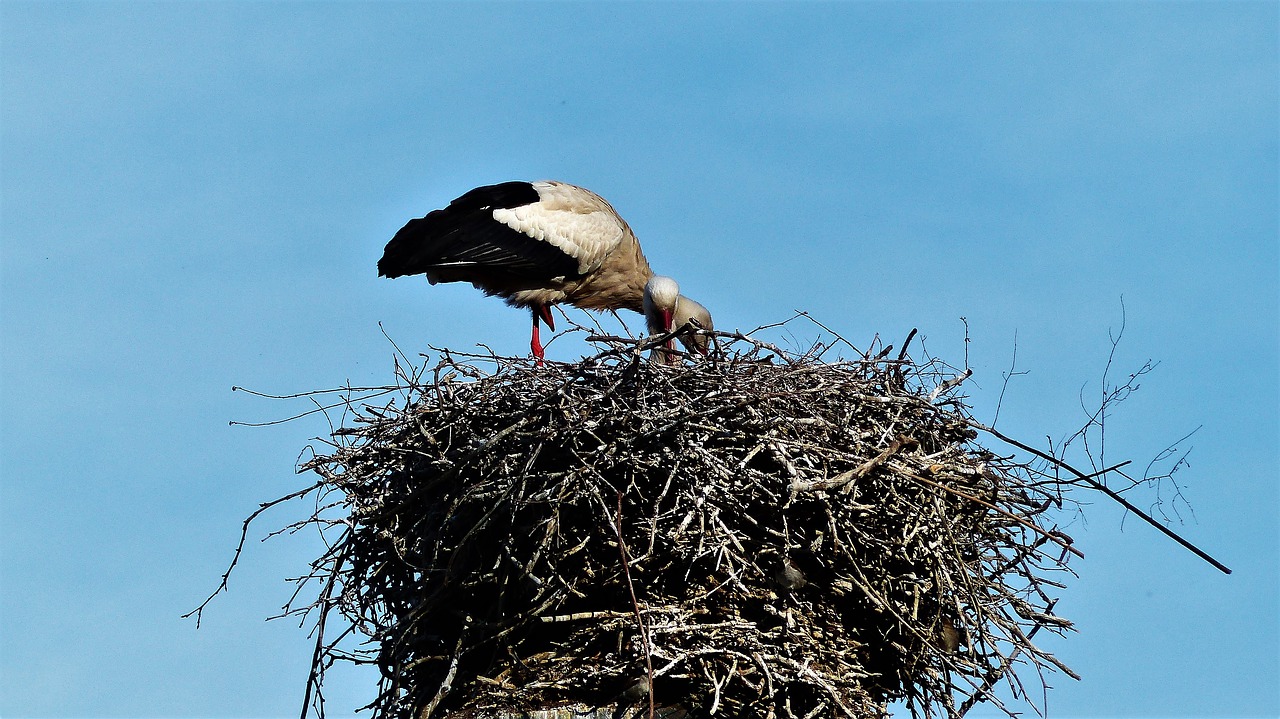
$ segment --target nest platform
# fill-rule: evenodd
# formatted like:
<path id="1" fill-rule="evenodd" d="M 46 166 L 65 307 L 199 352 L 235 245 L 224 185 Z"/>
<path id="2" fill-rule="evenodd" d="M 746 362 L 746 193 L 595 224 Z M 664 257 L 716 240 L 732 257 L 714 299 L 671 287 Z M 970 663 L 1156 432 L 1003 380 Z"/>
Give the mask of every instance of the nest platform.
<path id="1" fill-rule="evenodd" d="M 383 679 L 371 707 L 375 719 L 542 716 L 647 716 L 651 698 L 658 717 L 882 717 L 890 702 L 903 701 L 913 714 L 954 717 L 995 698 L 997 683 L 1021 694 L 1021 669 L 1071 671 L 1032 641 L 1038 631 L 1063 632 L 1071 625 L 1052 611 L 1073 549 L 1045 512 L 1063 498 L 1052 473 L 984 449 L 958 387 L 964 372 L 888 350 L 831 360 L 832 346 L 793 354 L 745 336 L 720 333 L 710 357 L 673 366 L 652 363 L 638 341 L 596 337 L 601 352 L 573 364 L 440 351 L 434 364 L 400 368 L 395 390 L 376 401 L 348 399 L 349 419 L 302 469 L 316 472 L 324 510 L 311 519 L 340 533 L 306 579 L 323 587 L 310 610 L 321 616 L 312 682 L 318 692 L 325 667 L 339 659 L 376 664 Z"/>

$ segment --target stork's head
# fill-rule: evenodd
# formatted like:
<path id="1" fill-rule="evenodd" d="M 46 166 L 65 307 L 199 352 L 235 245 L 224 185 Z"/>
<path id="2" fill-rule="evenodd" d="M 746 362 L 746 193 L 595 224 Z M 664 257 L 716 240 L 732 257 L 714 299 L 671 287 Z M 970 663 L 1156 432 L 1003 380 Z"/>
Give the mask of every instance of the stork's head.
<path id="1" fill-rule="evenodd" d="M 660 335 L 672 331 L 674 318 L 680 297 L 678 283 L 669 277 L 655 275 L 648 280 L 644 289 L 643 302 L 647 328 L 651 335 Z M 669 338 L 664 344 L 665 349 L 657 348 L 653 351 L 654 358 L 661 363 L 670 365 L 677 362 L 675 355 L 669 350 L 674 350 L 674 342 Z"/>
<path id="2" fill-rule="evenodd" d="M 710 313 L 702 304 L 680 294 L 678 284 L 670 277 L 654 276 L 647 283 L 644 293 L 644 311 L 648 331 L 652 335 L 658 335 L 688 327 L 706 330 L 714 330 Z M 708 350 L 708 340 L 706 336 L 687 332 L 677 337 L 690 353 L 706 354 Z M 674 353 L 654 350 L 658 359 L 669 364 L 677 362 Z M 669 340 L 666 344 L 666 350 L 674 349 L 674 343 Z"/>
<path id="3" fill-rule="evenodd" d="M 673 326 L 673 318 L 676 312 L 680 297 L 678 283 L 670 277 L 655 275 L 649 279 L 645 287 L 643 297 L 643 308 L 648 331 L 652 334 L 658 334 L 670 332 Z"/>

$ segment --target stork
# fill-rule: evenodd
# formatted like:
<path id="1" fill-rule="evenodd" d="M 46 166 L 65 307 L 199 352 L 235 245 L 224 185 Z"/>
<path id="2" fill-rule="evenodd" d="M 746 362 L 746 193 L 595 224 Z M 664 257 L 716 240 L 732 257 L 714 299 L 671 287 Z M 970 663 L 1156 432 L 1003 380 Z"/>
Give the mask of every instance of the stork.
<path id="1" fill-rule="evenodd" d="M 390 278 L 424 273 L 430 283 L 466 281 L 488 294 L 503 297 L 509 305 L 532 310 L 531 350 L 538 360 L 544 357 L 539 330 L 540 320 L 554 331 L 551 305 L 565 303 L 591 310 L 627 309 L 643 313 L 650 332 L 667 331 L 693 320 L 706 329 L 711 329 L 710 314 L 699 304 L 680 295 L 675 280 L 654 275 L 631 228 L 601 196 L 583 188 L 556 181 L 525 182 L 515 181 L 474 188 L 442 208 L 405 224 L 388 243 L 378 264 L 379 275 Z M 705 337 L 681 338 L 691 350 L 698 348 L 694 342 Z"/>

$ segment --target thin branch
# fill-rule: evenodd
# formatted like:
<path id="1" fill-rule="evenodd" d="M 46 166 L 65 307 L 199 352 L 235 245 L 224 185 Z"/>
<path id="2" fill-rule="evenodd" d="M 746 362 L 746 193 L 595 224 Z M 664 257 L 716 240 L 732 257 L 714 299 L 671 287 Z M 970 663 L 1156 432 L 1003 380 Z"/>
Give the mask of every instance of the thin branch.
<path id="1" fill-rule="evenodd" d="M 1054 464 L 1068 471 L 1078 479 L 1084 481 L 1093 488 L 1103 493 L 1158 530 L 1224 573 L 1231 574 L 1231 570 L 1213 557 L 1162 524 L 1093 477 L 1078 470 L 1058 458 L 1013 439 L 994 429 L 972 420 L 968 423 L 975 428 L 986 432 L 1006 443 L 1033 454 Z"/>

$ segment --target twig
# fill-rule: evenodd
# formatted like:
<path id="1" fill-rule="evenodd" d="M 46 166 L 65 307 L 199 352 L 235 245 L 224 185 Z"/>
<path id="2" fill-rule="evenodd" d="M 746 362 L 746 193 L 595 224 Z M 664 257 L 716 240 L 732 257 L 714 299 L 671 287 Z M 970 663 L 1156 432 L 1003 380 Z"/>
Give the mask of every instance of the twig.
<path id="1" fill-rule="evenodd" d="M 258 509 L 248 516 L 242 523 L 241 534 L 232 558 L 217 587 L 199 606 L 180 616 L 185 619 L 195 615 L 197 629 L 200 625 L 203 611 L 216 596 L 228 588 L 229 577 L 240 559 L 247 537 L 247 533 L 250 525 L 257 517 L 270 508 L 287 501 L 301 497 L 323 486 L 325 481 L 321 480 L 305 488 L 268 502 L 260 504 Z"/>

